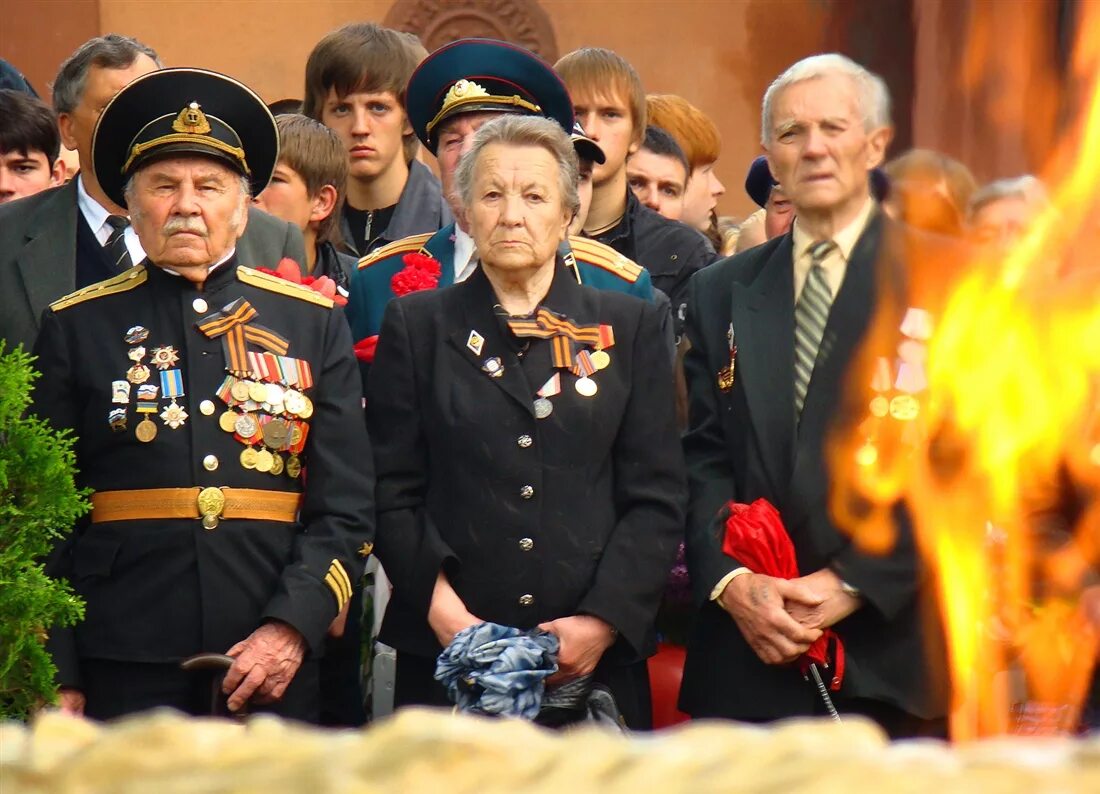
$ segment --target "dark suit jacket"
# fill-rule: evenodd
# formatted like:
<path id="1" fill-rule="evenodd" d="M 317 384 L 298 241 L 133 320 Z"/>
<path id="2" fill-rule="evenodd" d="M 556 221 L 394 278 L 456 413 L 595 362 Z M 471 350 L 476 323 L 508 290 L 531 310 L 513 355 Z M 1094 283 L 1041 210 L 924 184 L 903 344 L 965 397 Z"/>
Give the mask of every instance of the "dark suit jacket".
<path id="1" fill-rule="evenodd" d="M 680 700 L 682 708 L 697 717 L 714 716 L 757 720 L 812 713 L 816 694 L 794 668 L 763 665 L 745 642 L 732 618 L 707 599 L 714 584 L 740 564 L 722 553 L 720 510 L 729 499 L 746 504 L 763 497 L 777 507 L 795 546 L 800 573 L 807 574 L 828 566 L 863 593 L 864 607 L 836 626 L 847 648 L 847 671 L 840 696 L 882 700 L 924 719 L 943 716 L 945 705 L 939 674 L 944 669 L 938 624 L 923 595 L 926 576 L 918 562 L 908 517 L 897 511 L 897 543 L 886 557 L 871 557 L 860 552 L 830 519 L 827 507 L 829 479 L 823 446 L 827 431 L 844 401 L 844 376 L 867 331 L 877 297 L 905 302 L 905 271 L 901 229 L 875 215 L 857 244 L 832 308 L 799 426 L 795 425 L 793 380 L 794 320 L 792 245 L 790 233 L 712 266 L 691 278 L 687 330 L 692 346 L 684 361 L 690 400 L 690 426 L 684 442 L 691 490 L 687 534 L 688 562 L 697 598 L 703 604 L 689 648 Z M 734 385 L 727 393 L 718 389 L 717 374 L 730 360 L 727 332 L 732 322 L 737 350 Z"/>
<path id="2" fill-rule="evenodd" d="M 357 582 L 365 564 L 358 549 L 373 536 L 371 454 L 362 418 L 360 383 L 343 312 L 308 299 L 313 293 L 288 285 L 277 291 L 243 280 L 233 259 L 208 277 L 201 294 L 209 305 L 199 313 L 192 303 L 200 294 L 192 283 L 148 264 L 131 270 L 135 287 L 46 312 L 35 349 L 42 374 L 34 389 L 32 411 L 57 427 L 75 430 L 78 485 L 97 491 L 225 486 L 305 494 L 296 522 L 226 519 L 210 531 L 196 519 L 124 520 L 91 524 L 84 517 L 51 563 L 51 574 L 67 578 L 86 602 L 85 618 L 74 630 L 51 631 L 51 645 L 63 684 L 78 685 L 75 657 L 170 663 L 202 651 L 222 652 L 249 635 L 265 619 L 283 620 L 299 630 L 316 653 L 339 606 L 326 574 L 337 559 L 352 582 Z M 302 457 L 305 473 L 299 478 L 244 468 L 238 459 L 245 446 L 218 426 L 226 405 L 217 393 L 227 374 L 221 339 L 210 339 L 197 330 L 196 321 L 241 297 L 249 301 L 266 327 L 289 340 L 288 356 L 310 362 L 315 384 L 305 392 L 315 404 Z M 107 420 L 113 407 L 112 381 L 124 378 L 130 362 L 126 330 L 139 324 L 147 329 L 146 351 L 169 344 L 178 352 L 187 421 L 174 430 L 152 415 L 159 432 L 149 444 L 138 441 L 134 429 L 139 419 L 133 394 L 126 407 L 129 429 L 115 433 Z M 211 472 L 202 461 L 213 454 L 219 464 Z M 203 413 L 203 401 L 212 401 L 215 411 Z M 168 405 L 161 392 L 158 410 Z"/>
<path id="3" fill-rule="evenodd" d="M 532 406 L 537 391 L 553 374 L 549 340 L 533 340 L 521 364 L 509 333 L 494 314 L 495 294 L 481 269 L 460 285 L 411 294 L 389 302 L 371 375 L 366 408 L 378 472 L 377 499 L 379 527 L 376 551 L 395 587 L 380 638 L 402 652 L 433 658 L 441 649 L 426 620 L 436 574 L 442 567 L 470 612 L 485 620 L 528 629 L 550 619 L 583 613 L 599 616 L 620 630 L 620 640 L 605 658 L 631 663 L 653 652 L 653 619 L 682 527 L 685 487 L 682 457 L 675 426 L 670 362 L 664 351 L 660 316 L 651 302 L 577 284 L 561 264 L 544 305 L 581 323 L 606 323 L 615 329 L 610 365 L 593 376 L 599 393 L 586 399 L 574 390 L 575 376 L 564 370 L 551 416 L 537 420 Z M 500 357 L 504 374 L 492 378 L 482 367 L 491 357 Z M 474 329 L 485 339 L 477 354 L 467 344 Z"/>
<path id="4" fill-rule="evenodd" d="M 79 213 L 76 178 L 68 183 L 0 207 L 0 339 L 6 340 L 9 349 L 21 344 L 29 351 L 37 334 L 42 313 L 49 303 L 75 290 L 77 222 Z M 247 228 L 237 247 L 238 261 L 249 266 L 274 268 L 282 257 L 289 257 L 304 265 L 304 242 L 298 228 L 250 206 Z"/>

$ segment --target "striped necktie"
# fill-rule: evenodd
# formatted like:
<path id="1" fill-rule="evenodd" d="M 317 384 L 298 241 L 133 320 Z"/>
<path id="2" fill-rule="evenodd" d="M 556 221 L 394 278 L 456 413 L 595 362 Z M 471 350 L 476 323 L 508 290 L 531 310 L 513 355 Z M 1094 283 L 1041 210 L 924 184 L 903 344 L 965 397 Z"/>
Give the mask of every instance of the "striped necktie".
<path id="1" fill-rule="evenodd" d="M 125 235 L 126 229 L 131 225 L 127 217 L 116 215 L 109 215 L 106 221 L 112 230 L 104 248 L 116 272 L 121 272 L 132 267 L 133 263 L 126 244 Z"/>
<path id="2" fill-rule="evenodd" d="M 813 242 L 809 249 L 811 265 L 794 313 L 795 323 L 795 368 L 794 389 L 796 417 L 800 417 L 828 318 L 833 297 L 822 262 L 837 246 L 831 239 Z"/>

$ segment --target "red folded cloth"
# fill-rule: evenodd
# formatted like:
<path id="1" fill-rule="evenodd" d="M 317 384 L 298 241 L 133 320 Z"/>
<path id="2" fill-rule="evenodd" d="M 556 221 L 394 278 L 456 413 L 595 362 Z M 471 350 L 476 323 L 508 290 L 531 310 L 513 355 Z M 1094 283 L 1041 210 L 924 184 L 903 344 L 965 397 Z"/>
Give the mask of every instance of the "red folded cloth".
<path id="1" fill-rule="evenodd" d="M 289 258 L 282 258 L 275 270 L 263 267 L 255 268 L 261 272 L 279 277 L 294 283 L 306 286 L 332 300 L 339 306 L 347 305 L 347 299 L 337 291 L 336 283 L 330 278 L 326 276 L 315 277 L 311 276 L 302 277 L 298 263 Z"/>
<path id="2" fill-rule="evenodd" d="M 750 504 L 729 502 L 722 550 L 752 572 L 777 578 L 792 579 L 799 577 L 794 546 L 775 507 L 765 499 L 758 499 Z M 844 673 L 844 649 L 839 637 L 830 627 L 823 634 L 798 661 L 804 676 L 808 672 L 810 664 L 832 667 L 834 674 L 829 687 L 835 691 L 840 688 Z M 829 664 L 829 646 L 834 645 L 834 664 Z"/>
<path id="3" fill-rule="evenodd" d="M 356 342 L 354 346 L 354 354 L 359 361 L 366 363 L 372 363 L 375 357 L 379 337 L 377 334 Z"/>

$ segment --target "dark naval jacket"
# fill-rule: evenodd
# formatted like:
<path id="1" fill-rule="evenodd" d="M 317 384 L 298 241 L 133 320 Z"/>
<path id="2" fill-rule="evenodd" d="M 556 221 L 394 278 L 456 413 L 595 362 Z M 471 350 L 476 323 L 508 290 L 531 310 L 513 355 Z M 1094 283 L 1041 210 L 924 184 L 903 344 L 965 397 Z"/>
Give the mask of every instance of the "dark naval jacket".
<path id="1" fill-rule="evenodd" d="M 237 264 L 235 256 L 212 271 L 202 286 L 147 263 L 55 302 L 46 313 L 35 350 L 42 376 L 34 389 L 32 411 L 56 427 L 76 432 L 77 483 L 96 492 L 161 488 L 245 488 L 302 495 L 296 522 L 223 518 L 211 529 L 198 519 L 81 520 L 51 561 L 51 575 L 67 577 L 86 604 L 86 618 L 72 630 L 52 632 L 51 645 L 63 685 L 79 687 L 77 658 L 171 663 L 199 652 L 224 652 L 270 618 L 296 627 L 314 652 L 319 650 L 328 627 L 360 578 L 373 536 L 371 454 L 362 418 L 360 383 L 343 314 L 318 293 Z M 287 464 L 279 474 L 244 468 L 240 458 L 247 444 L 219 426 L 228 404 L 221 395 L 228 375 L 222 337 L 209 338 L 197 325 L 240 299 L 258 312 L 250 324 L 286 339 L 288 347 L 280 367 L 289 373 L 291 359 L 308 363 L 313 385 L 294 377 L 313 407 L 299 459 L 305 471 L 293 478 L 287 449 L 279 454 Z M 170 406 L 169 395 L 179 391 L 173 401 L 186 412 L 186 420 L 174 429 L 160 413 Z M 147 416 L 157 427 L 152 441 L 139 440 L 136 425 Z M 147 389 L 144 404 L 136 394 L 140 385 L 161 387 L 150 403 Z M 278 407 L 256 406 L 253 417 L 278 414 Z M 144 380 L 130 372 L 139 363 L 150 371 Z M 265 350 L 249 340 L 248 351 Z"/>

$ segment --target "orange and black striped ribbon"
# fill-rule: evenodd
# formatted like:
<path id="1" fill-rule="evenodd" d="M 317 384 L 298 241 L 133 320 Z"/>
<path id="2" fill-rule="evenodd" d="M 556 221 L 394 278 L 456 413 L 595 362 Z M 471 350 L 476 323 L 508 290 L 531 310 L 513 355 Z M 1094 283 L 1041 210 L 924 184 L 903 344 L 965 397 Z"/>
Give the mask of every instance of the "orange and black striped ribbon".
<path id="1" fill-rule="evenodd" d="M 507 325 L 514 335 L 521 338 L 530 337 L 551 340 L 553 367 L 573 369 L 578 345 L 595 346 L 601 342 L 600 328 L 599 324 L 590 324 L 580 325 L 565 317 L 545 308 L 539 308 L 533 318 L 507 319 Z"/>
<path id="2" fill-rule="evenodd" d="M 197 325 L 198 329 L 210 339 L 221 337 L 227 368 L 231 373 L 240 377 L 248 377 L 251 371 L 247 354 L 247 345 L 251 343 L 279 355 L 285 355 L 289 348 L 289 341 L 272 330 L 253 322 L 258 315 L 257 311 L 245 298 L 239 298 L 222 309 L 202 319 Z"/>

